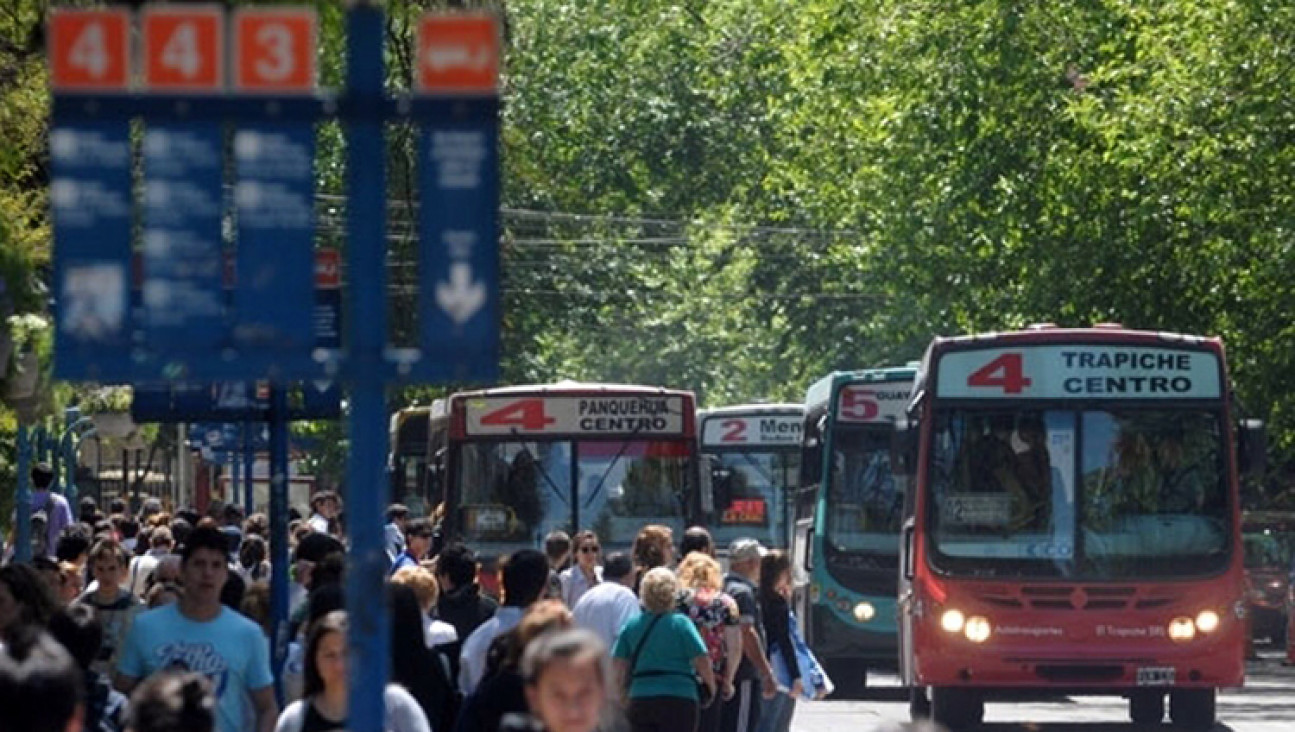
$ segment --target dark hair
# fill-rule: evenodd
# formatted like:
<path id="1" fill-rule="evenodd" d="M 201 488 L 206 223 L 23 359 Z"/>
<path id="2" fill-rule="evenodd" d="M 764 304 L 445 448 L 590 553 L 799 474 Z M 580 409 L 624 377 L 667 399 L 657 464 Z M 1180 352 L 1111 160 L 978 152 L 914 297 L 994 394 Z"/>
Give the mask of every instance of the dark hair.
<path id="1" fill-rule="evenodd" d="M 119 524 L 119 529 L 123 538 L 135 538 L 139 535 L 140 529 L 139 522 L 128 516 L 123 516 Z"/>
<path id="2" fill-rule="evenodd" d="M 680 555 L 684 557 L 695 551 L 711 554 L 713 543 L 711 533 L 703 526 L 693 526 L 686 529 L 681 540 Z"/>
<path id="3" fill-rule="evenodd" d="M 109 504 L 109 514 L 124 514 L 126 511 L 126 502 L 119 497 L 118 497 L 111 500 Z"/>
<path id="4" fill-rule="evenodd" d="M 603 577 L 608 580 L 619 580 L 633 573 L 633 564 L 629 555 L 623 552 L 615 552 L 606 556 L 603 567 Z"/>
<path id="5" fill-rule="evenodd" d="M 592 530 L 587 529 L 579 532 L 572 538 L 571 547 L 573 550 L 577 550 L 585 543 L 591 541 L 599 545 L 599 536 Z"/>
<path id="6" fill-rule="evenodd" d="M 26 564 L 12 563 L 0 567 L 0 583 L 4 584 L 19 607 L 19 616 L 17 623 L 21 625 L 29 624 L 41 627 L 45 627 L 58 608 L 57 603 L 48 584 L 36 569 Z M 13 628 L 2 629 L 7 635 Z"/>
<path id="7" fill-rule="evenodd" d="M 55 476 L 53 469 L 49 463 L 42 461 L 34 464 L 30 470 L 30 476 L 34 490 L 45 490 L 53 483 Z"/>
<path id="8" fill-rule="evenodd" d="M 572 547 L 572 539 L 566 532 L 558 530 L 550 532 L 545 538 L 544 547 L 544 552 L 550 561 L 561 559 L 569 553 Z"/>
<path id="9" fill-rule="evenodd" d="M 173 542 L 178 545 L 184 545 L 188 537 L 193 532 L 193 523 L 182 517 L 176 517 L 170 522 L 169 529 L 173 538 Z"/>
<path id="10" fill-rule="evenodd" d="M 526 607 L 540 597 L 547 585 L 550 568 L 546 556 L 541 552 L 531 549 L 524 549 L 516 552 L 507 558 L 502 567 L 502 583 L 504 594 L 504 604 L 513 607 Z"/>
<path id="11" fill-rule="evenodd" d="M 223 557 L 227 557 L 229 544 L 228 537 L 218 529 L 204 526 L 191 531 L 185 541 L 181 554 L 181 560 L 182 566 L 187 564 L 195 551 L 199 549 L 207 549 L 215 552 Z"/>
<path id="12" fill-rule="evenodd" d="M 416 518 L 406 523 L 404 533 L 407 538 L 421 536 L 425 538 L 432 538 L 435 528 L 429 520 L 425 518 Z"/>
<path id="13" fill-rule="evenodd" d="M 474 552 L 466 546 L 460 543 L 452 543 L 444 548 L 438 556 L 436 565 L 438 574 L 443 574 L 451 581 L 456 588 L 470 585 L 476 580 L 477 562 Z"/>
<path id="14" fill-rule="evenodd" d="M 88 551 L 91 545 L 91 534 L 80 524 L 72 524 L 63 528 L 58 537 L 55 549 L 55 558 L 60 561 L 75 561 Z"/>
<path id="15" fill-rule="evenodd" d="M 268 545 L 264 538 L 255 534 L 251 534 L 244 537 L 239 552 L 239 562 L 245 568 L 251 570 L 258 570 L 262 562 L 266 560 L 268 552 Z"/>
<path id="16" fill-rule="evenodd" d="M 47 556 L 34 556 L 29 561 L 30 565 L 39 572 L 61 572 L 57 561 Z"/>
<path id="17" fill-rule="evenodd" d="M 314 508 L 326 501 L 330 500 L 335 501 L 340 503 L 340 500 L 336 492 L 329 490 L 324 490 L 316 493 L 310 498 L 310 506 Z"/>
<path id="18" fill-rule="evenodd" d="M 0 709 L 4 709 L 6 729 L 22 730 L 26 732 L 63 732 L 83 701 L 85 688 L 83 673 L 68 652 L 47 633 L 35 626 L 24 626 L 9 635 L 8 653 L 0 653 Z"/>
<path id="19" fill-rule="evenodd" d="M 88 605 L 80 603 L 72 603 L 58 612 L 50 619 L 48 627 L 50 633 L 71 655 L 81 670 L 87 670 L 100 652 L 103 640 L 103 628 L 94 610 Z"/>
<path id="20" fill-rule="evenodd" d="M 222 512 L 222 517 L 225 523 L 229 525 L 236 526 L 240 525 L 244 518 L 244 509 L 236 503 L 231 502 L 225 505 Z"/>
<path id="21" fill-rule="evenodd" d="M 447 703 L 443 688 L 439 690 L 434 674 L 439 661 L 426 646 L 424 638 L 424 616 L 415 593 L 410 586 L 387 582 L 387 597 L 391 618 L 391 681 L 405 688 L 418 703 L 430 722 L 442 719 L 443 704 Z"/>
<path id="22" fill-rule="evenodd" d="M 177 518 L 182 519 L 192 526 L 196 525 L 202 517 L 197 511 L 189 507 L 185 507 L 174 512 L 174 517 Z"/>
<path id="23" fill-rule="evenodd" d="M 389 523 L 396 519 L 406 518 L 409 513 L 408 507 L 399 503 L 393 503 L 386 508 L 386 519 Z"/>
<path id="24" fill-rule="evenodd" d="M 327 613 L 310 624 L 305 652 L 303 676 L 304 680 L 303 691 L 303 699 L 308 699 L 324 692 L 324 682 L 319 673 L 316 657 L 323 638 L 330 633 L 340 633 L 345 637 L 348 625 L 346 611 L 337 610 Z"/>
<path id="25" fill-rule="evenodd" d="M 782 550 L 773 550 L 764 555 L 760 560 L 760 571 L 758 591 L 761 597 L 770 598 L 775 597 L 775 585 L 780 575 L 785 571 L 789 571 L 791 567 L 790 555 Z"/>
<path id="26" fill-rule="evenodd" d="M 344 582 L 346 567 L 346 558 L 344 553 L 339 551 L 327 554 L 316 564 L 310 575 L 310 588 L 313 590 L 331 584 L 340 585 Z"/>
<path id="27" fill-rule="evenodd" d="M 92 563 L 97 560 L 102 559 L 109 556 L 115 559 L 124 569 L 129 563 L 129 555 L 121 544 L 113 538 L 104 538 L 98 540 L 89 551 L 89 561 Z"/>
<path id="28" fill-rule="evenodd" d="M 83 496 L 78 503 L 79 508 L 78 517 L 83 521 L 87 520 L 87 516 L 98 514 L 98 505 L 96 500 L 90 496 Z"/>
<path id="29" fill-rule="evenodd" d="M 246 589 L 246 582 L 237 572 L 227 572 L 226 580 L 220 591 L 220 603 L 236 611 L 240 611 L 241 609 Z"/>
<path id="30" fill-rule="evenodd" d="M 211 683 L 205 676 L 195 672 L 171 672 L 161 672 L 147 679 L 135 690 L 130 699 L 128 728 L 134 732 L 214 732 L 216 717 L 216 701 Z"/>

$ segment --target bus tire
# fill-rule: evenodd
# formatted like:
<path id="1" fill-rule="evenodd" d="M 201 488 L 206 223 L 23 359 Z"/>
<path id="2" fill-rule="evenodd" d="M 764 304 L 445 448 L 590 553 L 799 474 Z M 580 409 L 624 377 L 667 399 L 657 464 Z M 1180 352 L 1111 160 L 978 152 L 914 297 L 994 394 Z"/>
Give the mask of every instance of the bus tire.
<path id="1" fill-rule="evenodd" d="M 1183 689 L 1170 692 L 1169 699 L 1170 719 L 1176 727 L 1188 730 L 1210 730 L 1216 723 L 1216 689 L 1210 689 Z"/>
<path id="2" fill-rule="evenodd" d="M 1165 696 L 1162 692 L 1146 691 L 1136 691 L 1129 696 L 1129 717 L 1133 723 L 1143 725 L 1159 724 L 1163 721 L 1165 710 Z"/>
<path id="3" fill-rule="evenodd" d="M 915 686 L 909 688 L 909 705 L 911 722 L 919 722 L 929 719 L 931 715 L 931 704 L 925 687 Z"/>
<path id="4" fill-rule="evenodd" d="M 984 715 L 984 700 L 974 692 L 966 689 L 942 687 L 933 687 L 930 692 L 931 717 L 934 722 L 951 730 L 963 730 L 975 728 L 982 723 Z"/>

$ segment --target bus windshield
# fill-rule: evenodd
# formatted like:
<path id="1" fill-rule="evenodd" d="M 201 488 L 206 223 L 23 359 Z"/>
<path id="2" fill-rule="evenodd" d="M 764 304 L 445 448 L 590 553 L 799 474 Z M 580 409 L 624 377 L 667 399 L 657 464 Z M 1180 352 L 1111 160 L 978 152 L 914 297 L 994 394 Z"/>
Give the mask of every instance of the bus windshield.
<path id="1" fill-rule="evenodd" d="M 1207 410 L 1120 408 L 1085 410 L 950 410 L 937 414 L 932 444 L 930 522 L 935 561 L 948 572 L 979 575 L 1060 576 L 1099 580 L 1201 575 L 1221 571 L 1228 561 L 1230 528 L 1223 431 L 1218 414 Z"/>
<path id="2" fill-rule="evenodd" d="M 629 441 L 518 441 L 466 442 L 460 445 L 456 480 L 463 541 L 490 554 L 537 546 L 550 531 L 561 530 L 571 533 L 578 526 L 593 528 L 607 546 L 627 547 L 644 524 L 663 523 L 682 532 L 689 459 L 688 443 L 680 441 L 633 440 Z"/>
<path id="3" fill-rule="evenodd" d="M 712 533 L 716 545 L 724 547 L 736 539 L 744 537 L 756 538 L 768 546 L 783 547 L 787 542 L 784 511 L 787 490 L 798 477 L 800 469 L 800 451 L 796 450 L 740 450 L 720 452 L 713 456 L 719 462 L 713 484 L 716 506 L 716 515 Z"/>
<path id="4" fill-rule="evenodd" d="M 902 474 L 895 473 L 899 463 L 898 456 L 892 453 L 892 428 L 888 425 L 883 427 L 839 426 L 834 436 L 830 482 L 825 509 L 825 537 L 831 548 L 841 552 L 893 557 L 898 555 L 898 535 L 902 518 L 905 483 Z"/>

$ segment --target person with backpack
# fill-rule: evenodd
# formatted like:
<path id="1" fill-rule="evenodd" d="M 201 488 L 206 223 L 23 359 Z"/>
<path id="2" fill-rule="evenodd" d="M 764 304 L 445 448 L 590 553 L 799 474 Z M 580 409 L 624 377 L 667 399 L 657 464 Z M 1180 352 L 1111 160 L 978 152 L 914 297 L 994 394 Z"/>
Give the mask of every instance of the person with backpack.
<path id="1" fill-rule="evenodd" d="M 54 491 L 53 486 L 55 475 L 51 466 L 45 462 L 38 462 L 30 470 L 32 489 L 30 505 L 31 543 L 33 557 L 54 557 L 57 540 L 62 531 L 73 522 L 72 512 L 66 498 Z"/>

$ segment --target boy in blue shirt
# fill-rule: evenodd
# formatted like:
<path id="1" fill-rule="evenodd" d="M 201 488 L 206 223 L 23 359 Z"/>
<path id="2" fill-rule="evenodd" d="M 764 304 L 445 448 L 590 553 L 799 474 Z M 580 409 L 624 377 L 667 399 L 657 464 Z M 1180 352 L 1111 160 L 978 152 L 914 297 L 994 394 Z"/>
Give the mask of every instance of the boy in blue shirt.
<path id="1" fill-rule="evenodd" d="M 195 528 L 186 540 L 180 566 L 185 591 L 180 602 L 142 614 L 135 621 L 119 658 L 115 686 L 127 694 L 145 677 L 164 670 L 186 670 L 200 673 L 210 678 L 217 697 L 217 727 L 222 732 L 242 732 L 251 716 L 246 708 L 247 698 L 251 699 L 258 732 L 273 732 L 278 712 L 270 673 L 268 643 L 258 625 L 220 604 L 221 591 L 228 576 L 226 538 L 218 529 Z"/>

